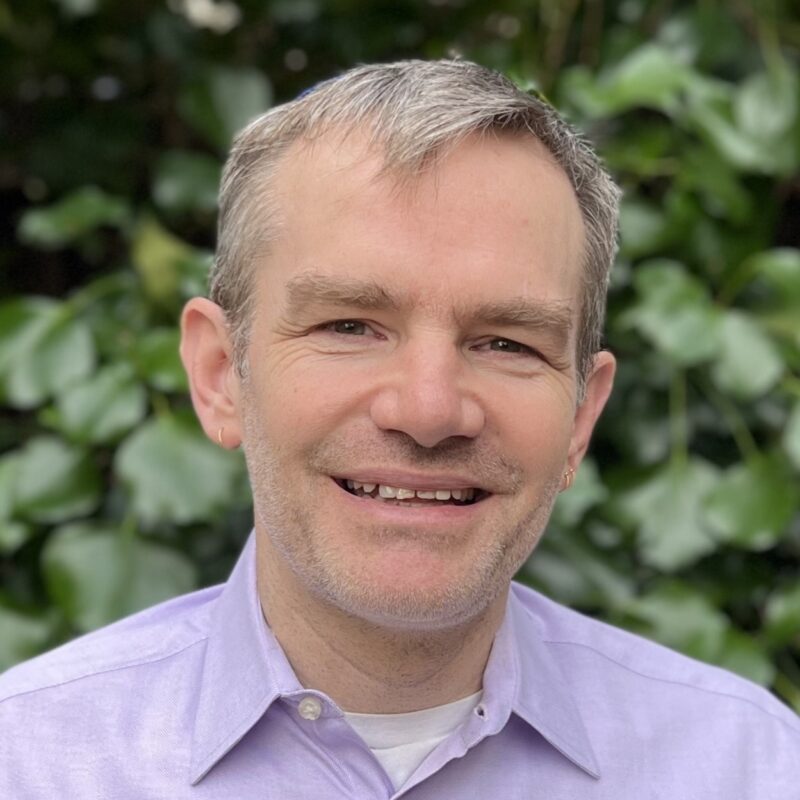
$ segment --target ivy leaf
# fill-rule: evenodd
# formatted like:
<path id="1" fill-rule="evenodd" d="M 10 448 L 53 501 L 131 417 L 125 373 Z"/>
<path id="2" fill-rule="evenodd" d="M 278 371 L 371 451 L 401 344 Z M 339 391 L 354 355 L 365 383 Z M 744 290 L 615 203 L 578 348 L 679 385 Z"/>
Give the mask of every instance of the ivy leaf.
<path id="1" fill-rule="evenodd" d="M 726 631 L 720 652 L 714 659 L 715 663 L 763 686 L 769 686 L 774 679 L 776 671 L 763 646 L 754 638 L 734 628 L 730 628 Z"/>
<path id="2" fill-rule="evenodd" d="M 775 385 L 784 372 L 784 363 L 779 350 L 754 317 L 739 311 L 727 311 L 722 319 L 720 352 L 712 367 L 711 375 L 718 388 L 741 399 L 750 399 L 763 395 Z"/>
<path id="3" fill-rule="evenodd" d="M 717 544 L 702 518 L 702 504 L 705 497 L 718 481 L 717 471 L 712 465 L 699 459 L 692 459 L 684 465 L 668 465 L 657 472 L 642 485 L 621 494 L 615 503 L 634 524 L 637 531 L 637 547 L 643 562 L 667 573 L 689 565 L 716 549 Z"/>
<path id="4" fill-rule="evenodd" d="M 158 164 L 152 190 L 154 201 L 168 212 L 185 212 L 189 211 L 212 212 L 216 210 L 221 167 L 218 160 L 207 155 L 188 151 L 173 150 L 162 154 Z"/>
<path id="5" fill-rule="evenodd" d="M 624 608 L 624 613 L 616 618 L 619 624 L 693 657 L 712 662 L 717 659 L 724 645 L 726 633 L 729 623 L 725 615 L 712 605 L 704 595 L 679 581 L 664 581 L 644 596 L 631 600 Z"/>
<path id="6" fill-rule="evenodd" d="M 758 281 L 766 285 L 770 291 L 769 306 L 779 308 L 785 308 L 800 311 L 800 250 L 786 247 L 766 250 L 751 256 L 746 263 L 747 270 L 753 274 Z"/>
<path id="7" fill-rule="evenodd" d="M 135 351 L 135 358 L 138 371 L 149 385 L 162 392 L 182 392 L 188 389 L 187 377 L 179 355 L 180 333 L 177 329 L 160 328 L 149 331 L 138 339 Z"/>
<path id="8" fill-rule="evenodd" d="M 774 647 L 782 647 L 793 642 L 800 643 L 800 583 L 795 581 L 778 589 L 772 593 L 767 602 L 765 610 L 765 626 L 764 631 L 767 638 Z"/>
<path id="9" fill-rule="evenodd" d="M 58 395 L 54 412 L 49 415 L 49 421 L 77 442 L 94 444 L 113 442 L 139 422 L 145 416 L 147 401 L 145 390 L 135 379 L 132 368 L 127 364 L 122 363 L 105 367 L 84 381 L 74 384 Z"/>
<path id="10" fill-rule="evenodd" d="M 91 513 L 99 504 L 101 489 L 100 475 L 88 455 L 81 449 L 55 437 L 40 436 L 31 440 L 19 453 L 15 481 L 14 504 L 17 515 L 32 522 L 47 523 L 59 522 Z"/>
<path id="11" fill-rule="evenodd" d="M 761 457 L 748 463 L 738 463 L 728 469 L 705 500 L 705 519 L 721 541 L 754 550 L 763 550 L 774 546 L 784 534 L 793 515 L 798 498 L 798 493 L 792 475 L 780 459 L 775 457 Z"/>
<path id="12" fill-rule="evenodd" d="M 49 593 L 71 623 L 80 631 L 88 631 L 159 602 L 192 590 L 196 585 L 195 571 L 190 561 L 180 553 L 158 544 L 148 542 L 101 524 L 76 523 L 59 528 L 49 539 L 42 554 L 42 568 Z"/>
<path id="13" fill-rule="evenodd" d="M 798 104 L 798 89 L 796 76 L 787 69 L 780 69 L 770 73 L 764 72 L 754 74 L 748 77 L 737 90 L 734 100 L 735 119 L 740 130 L 753 139 L 762 141 L 766 144 L 777 141 L 786 135 L 796 121 Z"/>
<path id="14" fill-rule="evenodd" d="M 87 186 L 78 189 L 57 203 L 46 208 L 37 208 L 26 212 L 20 221 L 19 234 L 21 241 L 46 250 L 58 249 L 85 236 L 99 227 L 103 225 L 120 227 L 129 221 L 129 206 L 125 200 L 111 196 L 94 186 Z"/>
<path id="15" fill-rule="evenodd" d="M 583 111 L 591 116 L 609 116 L 640 107 L 653 108 L 669 112 L 675 109 L 680 93 L 693 78 L 694 72 L 669 49 L 657 44 L 645 44 L 634 51 L 613 67 L 602 72 L 597 80 L 584 68 L 573 68 L 565 83 L 565 89 L 571 98 Z"/>
<path id="16" fill-rule="evenodd" d="M 26 542 L 33 532 L 31 526 L 12 518 L 16 500 L 15 495 L 17 476 L 19 472 L 20 452 L 12 452 L 0 458 L 0 553 L 9 554 L 13 552 Z"/>
<path id="17" fill-rule="evenodd" d="M 222 151 L 228 148 L 234 135 L 256 116 L 268 110 L 272 102 L 272 87 L 264 73 L 258 70 L 245 68 L 211 67 L 198 74 L 192 83 L 188 85 L 179 98 L 178 108 L 185 120 Z"/>
<path id="18" fill-rule="evenodd" d="M 0 672 L 23 660 L 30 658 L 38 654 L 47 644 L 54 632 L 55 626 L 55 619 L 52 613 L 37 614 L 23 613 L 0 605 Z"/>
<path id="19" fill-rule="evenodd" d="M 84 320 L 75 316 L 67 304 L 36 298 L 10 302 L 0 310 L 0 319 L 7 312 L 9 317 L 0 328 L 0 377 L 3 381 L 6 402 L 14 408 L 27 409 L 37 406 L 72 382 L 89 374 L 95 363 L 95 349 L 90 329 Z"/>
<path id="20" fill-rule="evenodd" d="M 697 365 L 717 355 L 720 343 L 722 314 L 712 303 L 706 289 L 677 262 L 658 260 L 639 266 L 634 274 L 634 285 L 640 300 L 631 310 L 623 315 L 623 324 L 634 327 L 657 347 L 672 363 L 682 367 Z"/>
<path id="21" fill-rule="evenodd" d="M 800 470 L 800 399 L 795 403 L 785 427 L 782 441 L 783 447 L 792 463 L 796 469 Z"/>
<path id="22" fill-rule="evenodd" d="M 187 244 L 161 226 L 155 218 L 146 215 L 138 224 L 132 244 L 132 258 L 136 269 L 141 278 L 147 296 L 160 305 L 167 306 L 177 299 L 181 275 L 181 262 L 192 257 L 192 248 Z"/>
<path id="23" fill-rule="evenodd" d="M 634 593 L 634 582 L 630 573 L 619 568 L 612 560 L 609 555 L 591 547 L 581 540 L 580 536 L 569 529 L 559 529 L 549 533 L 528 559 L 522 573 L 544 592 L 564 603 L 574 607 L 592 608 L 600 604 L 614 606 L 626 602 Z"/>
<path id="24" fill-rule="evenodd" d="M 240 454 L 224 450 L 209 442 L 197 426 L 173 415 L 149 420 L 122 443 L 115 456 L 115 472 L 130 491 L 132 508 L 144 525 L 152 525 L 159 522 L 185 523 L 208 520 L 230 503 L 243 472 L 243 462 Z"/>

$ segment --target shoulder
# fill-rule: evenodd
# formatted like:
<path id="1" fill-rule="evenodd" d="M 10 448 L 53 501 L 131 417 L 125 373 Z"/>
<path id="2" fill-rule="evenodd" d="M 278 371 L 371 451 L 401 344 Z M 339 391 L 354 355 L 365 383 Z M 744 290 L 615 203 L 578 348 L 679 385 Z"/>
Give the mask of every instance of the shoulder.
<path id="1" fill-rule="evenodd" d="M 726 670 L 695 660 L 645 638 L 584 615 L 561 605 L 526 587 L 515 583 L 512 588 L 514 600 L 524 618 L 538 629 L 538 635 L 578 694 L 585 693 L 587 702 L 596 707 L 603 704 L 597 689 L 615 708 L 604 709 L 613 716 L 628 707 L 631 714 L 648 716 L 684 714 L 693 717 L 710 714 L 774 724 L 800 747 L 800 718 L 764 688 Z"/>
<path id="2" fill-rule="evenodd" d="M 85 635 L 42 655 L 11 668 L 0 676 L 0 714 L 15 705 L 19 699 L 52 692 L 66 686 L 92 684 L 94 688 L 103 683 L 111 685 L 115 674 L 126 673 L 128 686 L 133 672 L 153 672 L 152 667 L 163 666 L 204 641 L 207 636 L 209 611 L 222 587 L 213 587 L 172 599 Z"/>

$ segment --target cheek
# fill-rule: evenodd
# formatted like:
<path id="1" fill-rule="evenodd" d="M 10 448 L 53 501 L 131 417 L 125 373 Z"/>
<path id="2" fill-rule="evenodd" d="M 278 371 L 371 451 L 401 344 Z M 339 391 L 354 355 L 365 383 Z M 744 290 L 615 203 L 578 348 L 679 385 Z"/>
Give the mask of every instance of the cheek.
<path id="1" fill-rule="evenodd" d="M 488 417 L 487 434 L 511 454 L 533 474 L 548 474 L 562 466 L 567 454 L 574 425 L 574 410 L 570 394 L 551 384 L 535 386 L 531 384 L 522 391 L 495 395 L 491 405 L 493 412 Z"/>

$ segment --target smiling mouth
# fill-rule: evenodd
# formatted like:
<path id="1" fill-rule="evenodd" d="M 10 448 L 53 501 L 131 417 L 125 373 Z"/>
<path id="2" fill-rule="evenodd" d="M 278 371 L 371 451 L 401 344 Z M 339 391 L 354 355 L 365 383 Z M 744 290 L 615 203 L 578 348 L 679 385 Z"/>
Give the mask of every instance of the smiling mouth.
<path id="1" fill-rule="evenodd" d="M 400 506 L 428 506 L 445 505 L 466 506 L 473 505 L 487 498 L 490 493 L 478 488 L 454 489 L 439 489 L 421 490 L 403 487 L 395 487 L 382 484 L 364 483 L 349 479 L 333 478 L 336 484 L 346 492 L 357 497 L 374 500 Z"/>

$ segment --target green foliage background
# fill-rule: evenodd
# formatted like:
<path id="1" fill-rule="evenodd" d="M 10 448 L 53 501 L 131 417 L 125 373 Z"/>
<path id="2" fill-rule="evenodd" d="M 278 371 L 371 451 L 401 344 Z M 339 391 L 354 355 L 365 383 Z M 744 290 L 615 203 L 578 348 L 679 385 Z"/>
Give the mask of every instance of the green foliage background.
<path id="1" fill-rule="evenodd" d="M 355 62 L 457 53 L 509 72 L 519 83 L 539 88 L 595 141 L 625 190 L 621 251 L 611 287 L 608 344 L 622 360 L 617 389 L 573 490 L 561 496 L 549 533 L 520 577 L 572 605 L 749 676 L 800 710 L 800 251 L 799 19 L 781 2 L 646 2 L 642 0 L 396 0 L 392 4 L 359 0 L 179 0 L 127 3 L 96 0 L 0 0 L 0 195 L 2 202 L 0 261 L 0 584 L 0 665 L 6 666 L 168 596 L 224 579 L 250 526 L 249 494 L 241 456 L 222 451 L 201 437 L 188 403 L 177 351 L 177 316 L 184 300 L 203 290 L 213 247 L 216 182 L 231 135 L 253 115 Z"/>

